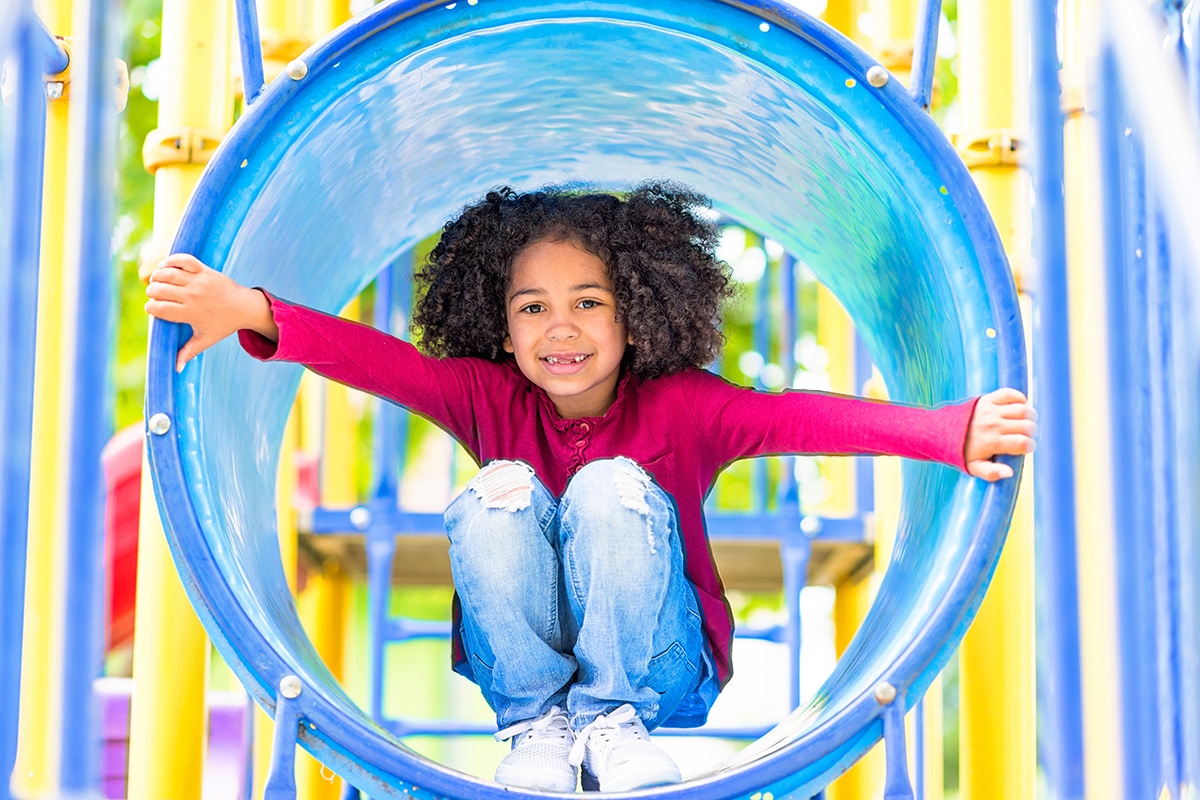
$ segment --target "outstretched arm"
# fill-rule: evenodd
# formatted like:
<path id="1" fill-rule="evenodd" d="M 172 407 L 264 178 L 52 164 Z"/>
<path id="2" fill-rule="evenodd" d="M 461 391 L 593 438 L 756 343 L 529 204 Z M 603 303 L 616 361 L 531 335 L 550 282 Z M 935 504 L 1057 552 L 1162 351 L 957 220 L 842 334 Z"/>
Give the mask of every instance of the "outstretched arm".
<path id="1" fill-rule="evenodd" d="M 990 460 L 997 455 L 1016 455 L 1032 453 L 1036 449 L 1037 414 L 1024 395 L 1015 389 L 1006 388 L 994 391 L 980 397 L 968 428 L 964 449 L 967 470 L 970 474 L 988 481 L 995 481 L 1013 476 L 1012 467 Z"/>
<path id="2" fill-rule="evenodd" d="M 229 335 L 243 329 L 252 330 L 275 342 L 279 335 L 268 300 L 262 292 L 242 286 L 225 275 L 210 268 L 192 256 L 185 254 L 174 254 L 163 260 L 150 276 L 145 310 L 156 318 L 190 325 L 194 334 L 178 352 L 176 368 L 179 372 L 189 360 Z"/>

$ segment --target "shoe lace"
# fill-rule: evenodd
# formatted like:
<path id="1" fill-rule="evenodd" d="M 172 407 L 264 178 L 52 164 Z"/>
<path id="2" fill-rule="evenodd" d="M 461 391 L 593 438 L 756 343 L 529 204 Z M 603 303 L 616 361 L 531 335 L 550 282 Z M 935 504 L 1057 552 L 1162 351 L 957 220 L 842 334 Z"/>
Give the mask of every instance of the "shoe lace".
<path id="1" fill-rule="evenodd" d="M 571 733 L 565 714 L 559 706 L 554 706 L 546 712 L 538 717 L 516 723 L 497 732 L 494 736 L 497 741 L 503 741 L 526 734 L 533 741 L 552 739 L 567 740 Z"/>
<path id="2" fill-rule="evenodd" d="M 587 744 L 593 737 L 597 742 L 597 747 L 606 748 L 626 737 L 631 736 L 640 739 L 644 738 L 638 725 L 632 724 L 638 718 L 634 709 L 630 704 L 624 704 L 608 714 L 597 717 L 577 734 L 569 754 L 569 763 L 576 768 L 583 763 Z"/>

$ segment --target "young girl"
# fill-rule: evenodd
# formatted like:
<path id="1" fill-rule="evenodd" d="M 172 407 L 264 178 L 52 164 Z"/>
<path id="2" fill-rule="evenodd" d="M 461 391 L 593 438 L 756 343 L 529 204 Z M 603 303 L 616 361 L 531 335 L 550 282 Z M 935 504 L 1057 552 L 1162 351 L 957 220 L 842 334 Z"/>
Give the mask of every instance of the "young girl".
<path id="1" fill-rule="evenodd" d="M 767 393 L 736 386 L 703 369 L 722 345 L 717 318 L 730 289 L 726 266 L 715 258 L 716 227 L 694 212 L 707 200 L 673 184 L 641 185 L 629 195 L 494 191 L 448 224 L 420 279 L 426 289 L 413 317 L 426 355 L 403 341 L 240 285 L 187 255 L 172 255 L 151 275 L 146 309 L 157 318 L 191 325 L 194 336 L 180 349 L 176 368 L 232 332 L 256 359 L 297 361 L 323 375 L 393 401 L 438 423 L 467 448 L 483 467 L 444 515 L 456 590 L 454 668 L 477 684 L 496 714 L 501 737 L 514 743 L 495 774 L 498 783 L 545 791 L 574 791 L 581 765 L 585 790 L 624 791 L 679 781 L 678 767 L 646 735 L 658 725 L 699 726 L 731 674 L 732 619 L 708 545 L 701 503 L 721 470 L 736 459 L 771 454 L 891 454 L 948 463 L 990 482 L 1013 475 L 992 456 L 1033 452 L 1036 414 L 1021 393 L 1007 388 L 959 405 L 922 409 L 812 392 Z"/>

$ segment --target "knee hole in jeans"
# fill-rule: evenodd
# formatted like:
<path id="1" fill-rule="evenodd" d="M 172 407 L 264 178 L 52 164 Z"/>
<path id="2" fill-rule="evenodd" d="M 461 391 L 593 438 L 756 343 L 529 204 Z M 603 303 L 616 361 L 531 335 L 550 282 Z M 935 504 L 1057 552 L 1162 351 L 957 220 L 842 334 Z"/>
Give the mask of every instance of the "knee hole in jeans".
<path id="1" fill-rule="evenodd" d="M 486 508 L 503 510 L 513 512 L 524 510 L 531 505 L 534 471 L 530 466 L 521 461 L 493 461 L 483 467 L 467 486 L 468 490 L 475 494 Z"/>

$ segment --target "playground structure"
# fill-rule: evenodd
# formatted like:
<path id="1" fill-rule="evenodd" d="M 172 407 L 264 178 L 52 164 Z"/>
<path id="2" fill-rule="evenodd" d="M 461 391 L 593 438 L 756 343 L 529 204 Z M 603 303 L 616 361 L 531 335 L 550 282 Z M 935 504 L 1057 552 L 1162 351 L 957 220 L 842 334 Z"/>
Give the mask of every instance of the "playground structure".
<path id="1" fill-rule="evenodd" d="M 901 46 L 874 58 L 789 7 L 773 3 L 587 3 L 485 1 L 450 4 L 393 3 L 363 14 L 305 52 L 287 53 L 282 74 L 263 89 L 259 41 L 286 42 L 287 15 L 238 3 L 244 115 L 229 137 L 229 17 L 205 3 L 167 3 L 162 55 L 179 86 L 162 96 L 159 129 L 178 153 L 156 163 L 163 238 L 291 298 L 336 310 L 486 185 L 583 177 L 610 185 L 665 171 L 712 195 L 719 209 L 802 258 L 851 312 L 893 398 L 932 403 L 1024 381 L 1024 344 L 1008 263 L 1014 264 L 1033 329 L 1034 396 L 1044 432 L 1036 463 L 1041 759 L 1051 797 L 1195 797 L 1200 759 L 1195 486 L 1198 431 L 1187 400 L 1196 396 L 1195 227 L 1181 221 L 1199 177 L 1194 129 L 1197 51 L 1183 37 L 1196 8 L 1163 4 L 1158 17 L 1121 4 L 1062 6 L 1061 80 L 1053 6 L 1027 8 L 1024 28 L 1002 4 L 959 7 L 961 124 L 957 155 L 927 117 L 938 8 L 891 4 L 871 45 L 915 38 L 909 78 Z M 0 40 L 17 82 L 4 118 L 4 316 L 9 347 L 3 355 L 3 576 L 0 755 L 15 798 L 83 794 L 96 785 L 92 681 L 99 673 L 99 494 L 104 338 L 73 333 L 106 330 L 106 295 L 109 213 L 101 179 L 111 163 L 111 11 L 98 2 L 71 21 L 10 2 Z M 217 349 L 176 378 L 170 368 L 178 331 L 155 328 L 148 385 L 149 448 L 183 588 L 144 498 L 128 796 L 200 796 L 207 643 L 190 603 L 253 697 L 289 724 L 279 726 L 267 796 L 288 796 L 295 735 L 339 774 L 376 796 L 512 797 L 513 793 L 417 759 L 377 731 L 333 679 L 322 619 L 306 634 L 290 602 L 274 511 L 276 460 L 287 478 L 288 409 L 298 378 Z M 696 797 L 810 796 L 885 736 L 887 778 L 852 773 L 828 786 L 828 797 L 909 796 L 903 720 L 963 637 L 999 557 L 1016 486 L 983 488 L 935 468 L 906 466 L 898 536 L 874 609 L 819 697 L 730 768 L 662 791 Z M 960 654 L 963 689 L 962 790 L 967 797 L 1034 797 L 1033 529 L 1019 507 L 997 574 Z M 524 74 L 537 76 L 541 101 L 516 130 L 505 117 Z M 345 490 L 320 504 L 345 507 L 350 528 L 367 529 L 379 514 Z M 1028 105 L 1013 90 L 1022 31 L 1032 31 Z M 612 69 L 602 77 L 562 61 L 565 40 Z M 828 4 L 825 19 L 859 39 L 856 4 Z M 62 174 L 69 109 L 80 153 L 71 185 Z M 574 116 L 598 95 L 609 126 L 593 133 Z M 1038 218 L 1030 236 L 1018 162 L 1032 173 Z M 214 144 L 223 139 L 177 234 L 176 222 Z M 502 131 L 509 153 L 479 147 L 472 133 Z M 72 80 L 60 80 L 65 56 L 45 30 L 69 37 Z M 863 602 L 863 585 L 839 587 L 839 611 Z M 833 514 L 798 512 L 780 526 L 833 522 Z M 547 136 L 573 122 L 561 152 L 546 152 Z M 920 795 L 939 796 L 925 769 L 915 769 Z M 649 70 L 639 51 L 669 56 Z M 308 587 L 336 592 L 334 575 Z"/>

